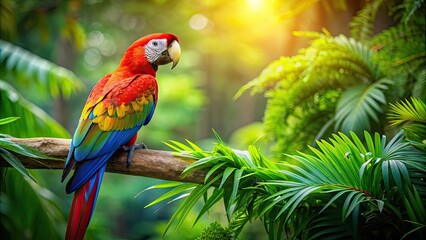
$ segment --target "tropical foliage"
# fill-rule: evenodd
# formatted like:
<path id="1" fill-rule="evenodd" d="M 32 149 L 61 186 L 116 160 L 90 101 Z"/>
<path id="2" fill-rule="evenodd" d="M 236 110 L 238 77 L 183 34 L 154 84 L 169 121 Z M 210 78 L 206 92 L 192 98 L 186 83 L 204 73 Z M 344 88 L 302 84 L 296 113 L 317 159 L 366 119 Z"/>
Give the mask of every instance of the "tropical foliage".
<path id="1" fill-rule="evenodd" d="M 10 164 L 14 169 L 7 172 L 3 168 L 0 170 L 2 191 L 1 194 L 1 214 L 2 222 L 1 226 L 2 237 L 9 239 L 61 239 L 63 228 L 59 223 L 64 222 L 64 217 L 57 204 L 58 200 L 56 196 L 49 190 L 37 184 L 35 179 L 22 164 L 17 156 L 22 156 L 41 159 L 46 159 L 57 160 L 35 151 L 27 146 L 17 144 L 11 141 L 4 135 L 0 135 L 0 157 Z M 0 119 L 0 125 L 5 125 L 17 120 L 19 118 L 13 117 Z M 33 231 L 33 226 L 39 224 L 46 226 L 46 230 Z M 24 207 L 29 202 L 35 207 L 30 210 Z M 28 216 L 22 220 L 23 215 Z M 34 172 L 34 174 L 38 176 L 38 172 Z"/>
<path id="2" fill-rule="evenodd" d="M 251 146 L 245 151 L 231 149 L 219 138 L 212 151 L 206 152 L 191 142 L 184 144 L 172 141 L 168 144 L 180 154 L 198 159 L 182 173 L 187 174 L 195 170 L 208 169 L 204 185 L 189 183 L 169 183 L 157 185 L 151 188 L 174 188 L 147 206 L 150 206 L 166 200 L 170 203 L 180 199 L 184 199 L 172 217 L 165 231 L 174 225 L 175 232 L 198 201 L 202 199 L 204 203 L 194 224 L 219 201 L 223 200 L 231 231 L 235 238 L 249 221 L 262 219 L 270 239 L 295 239 L 340 238 L 352 237 L 357 238 L 376 236 L 388 239 L 407 237 L 423 238 L 426 231 L 426 212 L 424 203 L 426 198 L 426 185 L 422 177 L 426 174 L 426 152 L 424 148 L 420 151 L 406 141 L 402 131 L 388 141 L 386 136 L 364 132 L 365 143 L 352 131 L 349 137 L 342 133 L 334 134 L 328 141 L 322 140 L 317 142 L 318 148 L 310 147 L 311 153 L 300 152 L 286 156 L 280 161 L 272 161 L 262 155 L 257 147 Z M 426 120 L 424 115 L 422 121 Z"/>
<path id="3" fill-rule="evenodd" d="M 426 149 L 426 142 L 424 141 L 426 138 L 426 124 L 425 120 L 426 112 L 426 107 L 425 103 L 421 100 L 416 98 L 411 98 L 411 102 L 407 100 L 398 102 L 394 104 L 390 104 L 390 111 L 388 115 L 388 118 L 392 127 L 403 127 L 409 139 L 413 140 L 412 143 L 416 145 L 419 149 Z"/>
<path id="4" fill-rule="evenodd" d="M 41 182 L 36 183 L 28 177 L 24 177 L 13 169 L 7 171 L 2 187 L 1 198 L 1 219 L 2 219 L 0 227 L 3 239 L 63 239 L 63 233 L 65 230 L 65 217 L 59 206 L 60 200 L 52 191 L 42 186 Z M 32 172 L 31 175 L 37 179 L 41 179 L 38 172 Z"/>
<path id="5" fill-rule="evenodd" d="M 16 137 L 35 137 L 44 136 L 69 138 L 70 136 L 67 130 L 62 126 L 45 110 L 39 104 L 53 103 L 62 97 L 69 100 L 70 94 L 83 90 L 83 83 L 73 72 L 52 62 L 9 41 L 0 40 L 0 70 L 2 74 L 0 80 L 0 131 L 2 135 L 0 139 L 0 158 L 15 168 L 10 170 L 1 169 L 2 180 L 1 199 L 1 226 L 2 238 L 9 239 L 61 239 L 65 228 L 65 218 L 59 203 L 59 198 L 50 190 L 46 188 L 44 180 L 40 172 L 25 169 L 19 160 L 20 156 L 48 159 L 48 157 L 25 146 L 18 145 L 8 139 L 9 135 Z M 1 6 L 2 27 L 1 32 L 2 38 L 16 41 L 18 20 L 26 22 L 31 19 L 31 23 L 38 22 L 34 17 L 30 19 L 22 18 L 18 19 L 12 7 L 14 3 L 10 1 L 2 1 Z M 46 40 L 55 41 L 45 30 L 42 34 L 34 33 Z M 44 44 L 37 43 L 37 50 L 43 49 Z M 28 9 L 30 4 L 26 2 L 21 9 Z M 36 226 L 45 226 L 45 228 L 35 227 Z M 39 24 L 40 29 L 44 28 Z"/>
<path id="6" fill-rule="evenodd" d="M 257 127 L 246 130 L 257 145 L 250 145 L 246 151 L 232 149 L 216 135 L 218 141 L 210 152 L 189 141 L 185 144 L 174 141 L 167 143 L 180 154 L 198 159 L 184 173 L 202 169 L 208 172 L 203 185 L 188 183 L 164 183 L 148 188 L 164 190 L 173 187 L 147 206 L 164 202 L 182 201 L 165 227 L 167 233 L 184 227 L 196 211 L 194 223 L 205 221 L 202 217 L 222 201 L 229 224 L 224 228 L 215 222 L 206 228 L 199 239 L 229 239 L 241 237 L 244 227 L 256 220 L 262 222 L 270 239 L 366 238 L 425 238 L 426 211 L 425 156 L 426 69 L 424 0 L 367 1 L 350 23 L 350 36 L 334 36 L 325 29 L 321 32 L 295 32 L 295 36 L 311 38 L 310 45 L 291 57 L 282 57 L 265 68 L 262 73 L 238 92 L 237 97 L 246 91 L 264 94 L 267 104 L 263 125 L 266 140 L 272 149 L 259 149 Z M 51 104 L 81 90 L 83 85 L 73 73 L 51 62 L 57 48 L 64 48 L 63 42 L 71 41 L 71 51 L 84 48 L 86 30 L 88 47 L 79 61 L 75 61 L 80 74 L 94 80 L 99 79 L 99 69 L 113 69 L 120 51 L 142 32 L 175 29 L 183 35 L 183 42 L 191 42 L 193 49 L 186 51 L 188 62 L 182 61 L 181 67 L 192 72 L 176 76 L 166 72 L 165 82 L 156 120 L 149 133 L 155 143 L 179 135 L 198 135 L 193 129 L 198 110 L 206 100 L 196 86 L 205 79 L 207 87 L 218 92 L 207 94 L 214 112 L 202 121 L 201 127 L 214 125 L 216 120 L 230 130 L 229 112 L 235 112 L 227 97 L 235 84 L 229 81 L 235 76 L 245 79 L 255 72 L 268 50 L 277 51 L 268 39 L 260 46 L 258 40 L 264 37 L 266 28 L 277 32 L 276 26 L 265 24 L 265 29 L 252 27 L 260 19 L 255 11 L 241 11 L 242 15 L 235 14 L 234 7 L 240 7 L 240 1 L 232 1 L 226 7 L 219 1 L 210 1 L 188 8 L 181 8 L 172 1 L 149 1 L 141 9 L 138 1 L 115 2 L 111 1 L 63 1 L 59 3 L 4 0 L 1 4 L 1 33 L 8 41 L 0 40 L 0 69 L 3 74 L 0 80 L 0 132 L 20 137 L 43 136 L 69 137 L 68 132 L 33 102 Z M 53 193 L 41 186 L 43 181 L 38 172 L 24 169 L 15 154 L 44 157 L 5 138 L 0 138 L 0 156 L 17 169 L 8 171 L 1 191 L 1 233 L 8 239 L 60 239 L 65 228 L 65 219 L 58 210 L 58 200 Z M 344 9 L 351 4 L 345 1 L 292 1 L 280 5 L 282 19 L 291 19 L 320 2 L 325 8 Z M 145 236 L 147 225 L 139 211 L 125 212 L 124 207 L 107 204 L 115 219 L 132 219 L 132 229 L 121 230 L 121 236 Z M 105 213 L 105 218 L 94 218 L 88 237 L 101 238 L 112 234 L 111 213 Z M 389 12 L 395 24 L 377 34 L 376 17 L 382 9 Z M 156 21 L 155 26 L 146 24 L 166 7 L 174 11 L 169 17 L 172 21 Z M 113 186 L 140 186 L 140 182 L 130 185 L 126 178 Z M 107 192 L 106 196 L 124 199 L 127 195 Z M 229 25 L 235 25 L 244 36 L 227 30 Z M 191 29 L 176 22 L 188 18 Z M 141 202 L 126 200 L 132 210 Z M 203 37 L 203 41 L 187 41 L 192 36 Z M 158 225 L 154 218 L 149 216 L 151 224 Z M 43 232 L 33 226 L 44 225 Z M 34 51 L 29 53 L 18 45 Z M 152 227 L 149 234 L 160 229 Z M 58 177 L 53 176 L 56 188 Z M 223 39 L 234 44 L 223 44 Z M 245 107 L 238 107 L 243 114 Z M 39 186 L 30 179 L 37 179 Z"/>
<path id="7" fill-rule="evenodd" d="M 0 100 L 2 104 L 2 111 L 0 111 L 0 118 L 13 117 L 18 116 L 22 118 L 9 124 L 0 126 L 0 132 L 9 134 L 18 137 L 52 136 L 59 137 L 69 137 L 69 133 L 46 112 L 24 97 L 14 86 L 28 91 L 28 88 L 32 88 L 42 96 L 50 96 L 50 99 L 56 98 L 61 94 L 64 96 L 69 97 L 71 93 L 82 89 L 83 85 L 81 81 L 70 71 L 8 42 L 0 40 L 0 49 L 1 53 L 0 60 L 0 69 L 5 73 L 0 80 Z"/>
<path id="8" fill-rule="evenodd" d="M 384 132 L 387 124 L 383 117 L 388 104 L 412 96 L 424 99 L 426 95 L 426 53 L 425 24 L 424 1 L 408 1 L 390 6 L 390 13 L 398 19 L 398 23 L 376 35 L 373 35 L 376 12 L 386 1 L 377 0 L 368 2 L 351 21 L 351 37 L 342 36 L 332 37 L 325 29 L 324 33 L 296 32 L 296 35 L 314 38 L 310 46 L 299 51 L 297 55 L 290 57 L 282 57 L 268 65 L 259 76 L 239 90 L 236 96 L 240 96 L 245 91 L 251 88 L 251 93 L 264 93 L 267 103 L 264 119 L 264 130 L 269 141 L 275 143 L 273 150 L 278 156 L 282 153 L 304 148 L 315 138 L 328 137 L 332 132 L 341 131 L 348 134 L 349 130 L 361 135 L 364 130 Z"/>
<path id="9" fill-rule="evenodd" d="M 135 39 L 151 30 L 137 31 L 132 30 L 132 34 L 126 33 L 124 42 L 121 22 L 113 19 L 111 26 L 104 22 L 93 24 L 93 19 L 99 20 L 110 7 L 109 1 L 87 2 L 68 0 L 59 2 L 18 0 L 14 1 L 6 0 L 1 2 L 0 73 L 0 119 L 16 117 L 15 121 L 0 125 L 0 133 L 17 137 L 54 137 L 69 138 L 74 127 L 90 88 L 84 85 L 92 85 L 107 72 L 113 70 L 125 48 Z M 0 161 L 5 160 L 18 170 L 2 171 L 1 212 L 1 238 L 12 239 L 62 239 L 65 227 L 65 219 L 52 218 L 47 210 L 47 214 L 39 214 L 44 209 L 37 207 L 43 205 L 47 209 L 56 209 L 59 205 L 65 216 L 72 198 L 66 195 L 60 182 L 59 170 L 55 173 L 24 169 L 18 160 L 20 155 L 34 154 L 23 146 L 19 146 L 8 140 L 5 135 L 0 144 Z M 203 105 L 205 97 L 194 79 L 194 75 L 182 73 L 178 75 L 169 73 L 163 79 L 165 87 L 160 88 L 161 104 L 156 115 L 164 116 L 148 131 L 144 130 L 142 136 L 153 136 L 145 139 L 150 148 L 164 147 L 160 142 L 180 133 L 191 134 L 198 110 Z M 161 216 L 148 215 L 144 218 L 140 218 L 140 214 L 135 212 L 125 217 L 132 220 L 132 230 L 124 231 L 118 227 L 115 231 L 127 236 L 147 234 L 153 235 L 160 231 L 153 228 L 141 230 L 133 226 L 144 223 L 146 219 L 161 222 Z M 138 206 L 138 202 L 122 194 L 119 200 L 122 204 L 107 208 L 109 216 L 114 216 L 121 212 L 122 205 L 130 209 Z M 101 239 L 115 230 L 100 224 L 104 231 L 96 231 L 96 219 L 86 235 Z M 98 53 L 105 59 L 100 65 L 92 66 L 93 52 Z M 131 195 L 140 189 L 139 185 L 126 183 L 131 187 L 126 191 Z M 100 34 L 102 30 L 103 44 L 95 44 L 94 33 Z M 42 235 L 38 224 L 34 224 L 37 220 L 50 229 Z M 22 191 L 13 191 L 14 184 L 8 181 L 13 181 L 22 185 Z M 28 182 L 28 176 L 33 177 L 39 186 Z M 129 181 L 140 182 L 140 179 L 130 179 L 125 177 L 119 178 Z M 141 12 L 156 13 L 143 7 Z M 140 2 L 134 0 L 131 4 L 140 6 Z M 26 200 L 32 201 L 33 205 L 22 203 Z M 20 224 L 18 219 L 25 219 L 25 224 Z M 145 179 L 146 184 L 157 181 Z M 55 192 L 58 197 L 48 191 L 46 187 Z M 123 3 L 115 3 L 117 7 L 122 7 Z M 112 181 L 114 188 L 120 185 Z M 162 4 L 150 3 L 151 7 Z M 122 31 L 115 36 L 115 30 Z M 175 107 L 177 103 L 181 104 L 180 108 Z M 137 13 L 138 17 L 147 15 Z M 78 11 L 81 6 L 85 11 Z M 108 177 L 103 184 L 108 184 Z M 109 14 L 108 21 L 112 20 Z M 12 201 L 17 204 L 8 204 Z M 14 200 L 19 198 L 23 201 Z"/>
<path id="10" fill-rule="evenodd" d="M 270 239 L 337 239 L 346 238 L 423 239 L 426 235 L 426 185 L 424 178 L 426 172 L 425 83 L 426 51 L 424 1 L 389 2 L 376 0 L 367 3 L 350 22 L 351 38 L 343 35 L 333 36 L 324 28 L 323 33 L 297 31 L 295 35 L 313 38 L 309 46 L 293 57 L 282 57 L 266 67 L 258 77 L 241 88 L 236 97 L 248 90 L 253 94 L 262 92 L 267 100 L 264 121 L 264 131 L 269 142 L 274 144 L 271 157 L 264 156 L 258 147 L 250 145 L 246 151 L 232 149 L 216 135 L 218 141 L 211 151 L 205 151 L 190 141 L 185 144 L 173 140 L 167 144 L 179 154 L 198 160 L 184 171 L 184 175 L 200 169 L 208 171 L 204 185 L 189 183 L 164 183 L 151 188 L 174 188 L 147 206 L 165 201 L 172 202 L 183 200 L 167 225 L 166 232 L 172 230 L 174 234 L 198 201 L 204 202 L 194 224 L 217 203 L 222 201 L 229 224 L 227 228 L 234 234 L 230 239 L 238 237 L 244 226 L 255 220 L 261 220 Z M 396 24 L 374 35 L 375 16 L 382 7 L 388 7 L 389 12 L 396 20 Z"/>

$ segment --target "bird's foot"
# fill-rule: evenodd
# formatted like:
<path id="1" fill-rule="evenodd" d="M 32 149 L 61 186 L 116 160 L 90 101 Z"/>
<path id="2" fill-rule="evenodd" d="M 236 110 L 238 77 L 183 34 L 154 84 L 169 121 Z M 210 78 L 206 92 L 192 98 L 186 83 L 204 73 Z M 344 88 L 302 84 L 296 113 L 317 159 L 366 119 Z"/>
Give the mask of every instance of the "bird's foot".
<path id="1" fill-rule="evenodd" d="M 131 163 L 132 157 L 133 159 L 134 150 L 137 149 L 147 149 L 147 146 L 143 143 L 139 143 L 141 144 L 134 144 L 130 146 L 123 145 L 122 147 L 123 151 L 128 152 L 127 163 L 127 167 L 129 167 Z"/>

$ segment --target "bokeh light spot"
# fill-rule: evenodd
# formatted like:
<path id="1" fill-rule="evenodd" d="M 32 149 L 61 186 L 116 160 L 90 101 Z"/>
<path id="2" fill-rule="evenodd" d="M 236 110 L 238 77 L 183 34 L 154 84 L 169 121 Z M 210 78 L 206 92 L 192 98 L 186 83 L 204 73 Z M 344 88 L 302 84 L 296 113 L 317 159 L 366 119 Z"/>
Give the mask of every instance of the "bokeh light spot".
<path id="1" fill-rule="evenodd" d="M 189 21 L 189 25 L 192 29 L 197 30 L 202 30 L 206 28 L 209 22 L 208 18 L 201 14 L 196 14 L 192 16 Z"/>
<path id="2" fill-rule="evenodd" d="M 93 31 L 88 34 L 87 42 L 88 46 L 92 47 L 96 47 L 101 45 L 104 40 L 104 36 L 102 32 L 98 31 Z"/>
<path id="3" fill-rule="evenodd" d="M 97 49 L 93 48 L 89 48 L 84 54 L 84 58 L 85 62 L 89 64 L 90 65 L 95 66 L 99 64 L 101 60 L 101 55 Z"/>

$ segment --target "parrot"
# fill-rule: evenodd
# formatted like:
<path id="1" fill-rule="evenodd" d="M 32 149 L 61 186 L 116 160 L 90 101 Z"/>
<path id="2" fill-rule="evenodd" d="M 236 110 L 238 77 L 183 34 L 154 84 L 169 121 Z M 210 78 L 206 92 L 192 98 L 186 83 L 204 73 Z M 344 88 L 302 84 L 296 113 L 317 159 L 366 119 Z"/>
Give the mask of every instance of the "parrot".
<path id="1" fill-rule="evenodd" d="M 65 239 L 83 239 L 89 223 L 94 211 L 100 187 L 107 162 L 119 148 L 128 151 L 127 162 L 127 167 L 129 167 L 134 150 L 138 148 L 147 148 L 144 144 L 136 144 L 137 133 L 140 128 L 150 122 L 157 104 L 158 96 L 158 87 L 156 79 L 157 66 L 172 63 L 172 69 L 179 63 L 181 51 L 178 37 L 169 33 L 153 33 L 140 38 L 133 43 L 125 52 L 117 68 L 100 79 L 90 92 L 82 111 L 78 124 L 71 140 L 70 149 L 65 164 L 61 181 L 62 183 L 74 168 L 73 174 L 68 181 L 65 189 L 68 194 L 74 193 L 67 224 Z"/>

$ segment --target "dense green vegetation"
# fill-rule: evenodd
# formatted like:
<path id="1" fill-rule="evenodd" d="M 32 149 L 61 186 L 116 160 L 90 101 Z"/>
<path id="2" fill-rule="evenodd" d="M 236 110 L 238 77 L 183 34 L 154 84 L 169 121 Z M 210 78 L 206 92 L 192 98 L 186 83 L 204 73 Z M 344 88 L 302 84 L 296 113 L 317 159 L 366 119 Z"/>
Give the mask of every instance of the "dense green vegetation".
<path id="1" fill-rule="evenodd" d="M 114 69 L 125 48 L 139 36 L 152 32 L 175 32 L 181 39 L 183 51 L 182 61 L 176 70 L 159 69 L 160 102 L 152 123 L 140 132 L 149 148 L 168 148 L 160 143 L 172 139 L 167 145 L 181 154 L 198 159 L 184 174 L 197 169 L 208 169 L 204 184 L 161 182 L 153 179 L 109 175 L 105 177 L 98 205 L 87 234 L 87 239 L 156 239 L 160 238 L 199 239 L 296 239 L 343 238 L 422 239 L 426 237 L 426 183 L 426 36 L 425 5 L 423 0 L 317 1 L 234 1 L 230 3 L 218 0 L 195 4 L 191 1 L 127 1 L 123 3 L 108 0 L 88 1 L 57 1 L 5 0 L 1 2 L 0 83 L 0 156 L 17 169 L 2 170 L 1 215 L 2 239 L 63 239 L 71 197 L 64 194 L 59 172 L 27 170 L 20 164 L 17 154 L 45 157 L 8 141 L 6 134 L 18 137 L 48 136 L 69 138 L 89 90 L 103 74 Z M 156 212 L 150 205 L 170 202 Z M 210 128 L 216 129 L 215 139 L 210 139 Z M 348 14 L 350 21 L 339 19 L 343 14 Z M 136 193 L 145 188 L 150 190 L 135 197 Z M 194 140 L 181 143 L 182 138 Z"/>
<path id="2" fill-rule="evenodd" d="M 426 198 L 426 187 L 423 176 L 426 172 L 426 118 L 425 51 L 426 47 L 424 1 L 408 1 L 390 6 L 390 12 L 397 20 L 396 24 L 376 35 L 372 34 L 376 13 L 385 1 L 370 1 L 351 21 L 351 37 L 340 35 L 334 38 L 326 29 L 321 33 L 296 31 L 296 35 L 314 38 L 309 46 L 293 57 L 283 57 L 273 62 L 255 79 L 242 88 L 237 96 L 248 89 L 255 93 L 263 92 L 267 100 L 264 121 L 264 127 L 267 140 L 272 144 L 273 160 L 266 158 L 256 146 L 250 145 L 247 151 L 235 150 L 227 146 L 220 138 L 212 151 L 204 151 L 190 141 L 188 146 L 177 142 L 171 142 L 171 147 L 182 154 L 197 158 L 197 162 L 186 169 L 184 174 L 196 169 L 210 169 L 203 185 L 182 183 L 152 203 L 157 203 L 172 197 L 185 198 L 170 220 L 167 230 L 175 223 L 175 231 L 182 223 L 191 208 L 202 198 L 204 203 L 195 222 L 218 202 L 223 200 L 231 230 L 236 238 L 248 222 L 257 219 L 262 221 L 270 239 L 340 239 L 344 238 L 423 239 L 426 235 L 426 212 L 424 203 Z M 313 147 L 305 148 L 314 139 L 320 139 L 313 143 Z M 389 139 L 401 127 L 405 129 Z M 230 179 L 232 187 L 224 184 Z"/>

